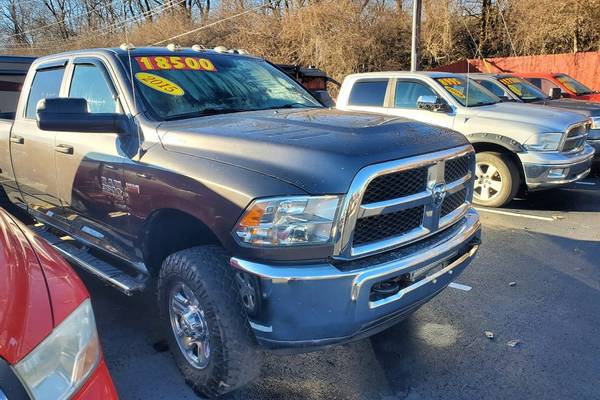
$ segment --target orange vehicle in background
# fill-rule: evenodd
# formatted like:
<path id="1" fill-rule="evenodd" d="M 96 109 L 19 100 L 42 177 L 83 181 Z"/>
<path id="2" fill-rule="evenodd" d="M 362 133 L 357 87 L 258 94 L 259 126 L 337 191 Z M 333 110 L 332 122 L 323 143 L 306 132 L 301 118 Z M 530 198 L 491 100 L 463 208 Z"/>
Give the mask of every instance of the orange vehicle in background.
<path id="1" fill-rule="evenodd" d="M 582 100 L 592 102 L 600 102 L 600 92 L 589 88 L 580 82 L 568 75 L 563 73 L 539 73 L 535 72 L 529 73 L 511 72 L 511 75 L 517 76 L 527 80 L 534 85 L 541 89 L 543 93 L 547 94 L 551 97 L 555 98 L 552 94 L 552 89 L 559 88 L 563 97 L 578 100 Z"/>

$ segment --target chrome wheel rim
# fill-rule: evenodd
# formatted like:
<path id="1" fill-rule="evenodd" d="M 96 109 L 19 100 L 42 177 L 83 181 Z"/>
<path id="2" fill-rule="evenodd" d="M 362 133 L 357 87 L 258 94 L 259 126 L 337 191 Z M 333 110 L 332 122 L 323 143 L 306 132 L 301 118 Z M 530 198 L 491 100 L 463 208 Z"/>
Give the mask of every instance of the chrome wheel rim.
<path id="1" fill-rule="evenodd" d="M 200 369 L 206 368 L 209 364 L 211 352 L 208 327 L 204 310 L 201 308 L 196 296 L 188 286 L 182 283 L 178 283 L 172 290 L 170 296 L 169 307 L 170 321 L 174 336 L 181 352 L 189 363 L 195 368 Z"/>
<path id="2" fill-rule="evenodd" d="M 476 178 L 474 186 L 474 196 L 476 200 L 484 201 L 485 202 L 493 200 L 500 195 L 503 187 L 503 180 L 502 176 L 496 167 L 490 163 L 482 162 L 476 162 Z"/>

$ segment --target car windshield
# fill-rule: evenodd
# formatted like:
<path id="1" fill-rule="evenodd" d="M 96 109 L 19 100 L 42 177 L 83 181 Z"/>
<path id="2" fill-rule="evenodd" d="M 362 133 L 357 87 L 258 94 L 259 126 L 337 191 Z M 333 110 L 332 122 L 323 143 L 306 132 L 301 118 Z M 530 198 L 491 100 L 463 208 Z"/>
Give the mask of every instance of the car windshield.
<path id="1" fill-rule="evenodd" d="M 131 58 L 135 89 L 141 96 L 153 113 L 161 120 L 174 120 L 208 115 L 283 108 L 298 108 L 323 107 L 305 89 L 284 73 L 263 60 L 242 56 L 212 53 L 179 53 L 175 55 L 161 55 L 135 56 Z"/>
<path id="2" fill-rule="evenodd" d="M 593 93 L 593 90 L 592 90 L 576 80 L 569 76 L 565 74 L 559 74 L 554 77 L 569 90 L 574 93 L 578 95 L 584 95 Z"/>
<path id="3" fill-rule="evenodd" d="M 530 102 L 548 99 L 548 96 L 545 95 L 536 87 L 523 79 L 515 77 L 501 77 L 497 79 L 502 85 L 508 89 L 518 97 L 525 102 Z"/>
<path id="4" fill-rule="evenodd" d="M 460 77 L 445 77 L 434 79 L 455 99 L 462 105 L 468 107 L 474 107 L 495 104 L 501 101 L 501 99 L 476 82 Z"/>

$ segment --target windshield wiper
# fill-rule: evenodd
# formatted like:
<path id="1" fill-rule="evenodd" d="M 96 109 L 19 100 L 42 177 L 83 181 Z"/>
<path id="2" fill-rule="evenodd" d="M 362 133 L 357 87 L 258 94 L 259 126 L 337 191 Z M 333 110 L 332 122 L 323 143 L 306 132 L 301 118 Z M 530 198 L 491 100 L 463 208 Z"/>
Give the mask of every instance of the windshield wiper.
<path id="1" fill-rule="evenodd" d="M 318 108 L 322 106 L 318 105 L 310 105 L 303 103 L 296 102 L 292 103 L 288 103 L 281 105 L 273 106 L 260 109 L 258 110 L 267 110 L 282 109 L 303 108 Z"/>
<path id="2" fill-rule="evenodd" d="M 480 102 L 476 103 L 468 105 L 468 107 L 474 107 L 490 105 L 496 104 L 499 102 Z"/>
<path id="3" fill-rule="evenodd" d="M 236 113 L 250 111 L 246 109 L 225 109 L 209 108 L 204 109 L 188 113 L 176 115 L 165 118 L 165 121 L 169 121 L 183 119 L 198 117 L 214 115 Z"/>

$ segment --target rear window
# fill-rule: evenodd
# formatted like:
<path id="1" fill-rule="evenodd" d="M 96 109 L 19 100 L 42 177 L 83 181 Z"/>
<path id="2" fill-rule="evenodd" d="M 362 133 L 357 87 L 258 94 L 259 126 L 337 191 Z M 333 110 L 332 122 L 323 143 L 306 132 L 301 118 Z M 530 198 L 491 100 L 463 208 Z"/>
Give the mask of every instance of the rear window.
<path id="1" fill-rule="evenodd" d="M 39 100 L 47 98 L 55 98 L 59 96 L 62 80 L 64 73 L 64 67 L 47 69 L 37 71 L 32 84 L 26 108 L 26 118 L 32 119 L 36 119 L 36 107 Z"/>
<path id="2" fill-rule="evenodd" d="M 387 89 L 388 80 L 366 80 L 364 81 L 357 81 L 353 86 L 348 100 L 349 105 L 381 107 L 384 105 L 385 94 Z"/>
<path id="3" fill-rule="evenodd" d="M 25 78 L 25 75 L 0 75 L 0 118 L 5 119 L 13 119 L 15 114 L 23 82 Z"/>

